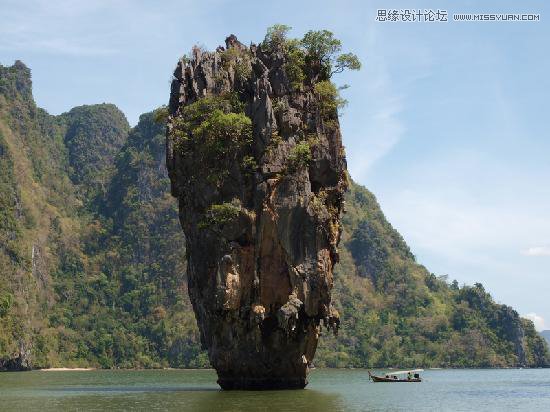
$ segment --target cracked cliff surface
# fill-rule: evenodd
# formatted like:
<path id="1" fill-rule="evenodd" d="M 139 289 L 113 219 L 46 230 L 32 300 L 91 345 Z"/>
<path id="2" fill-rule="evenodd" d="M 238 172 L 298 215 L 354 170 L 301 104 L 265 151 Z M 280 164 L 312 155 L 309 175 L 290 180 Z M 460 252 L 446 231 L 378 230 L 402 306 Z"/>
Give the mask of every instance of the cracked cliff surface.
<path id="1" fill-rule="evenodd" d="M 307 383 L 308 368 L 313 360 L 322 326 L 337 330 L 339 319 L 331 304 L 334 265 L 338 259 L 337 247 L 340 239 L 340 219 L 347 182 L 345 155 L 341 140 L 336 107 L 326 108 L 315 90 L 316 72 L 311 68 L 298 86 L 290 74 L 287 56 L 281 48 L 246 47 L 232 35 L 226 39 L 226 48 L 219 47 L 214 53 L 194 48 L 192 58 L 178 61 L 171 90 L 167 136 L 167 162 L 173 195 L 179 200 L 180 219 L 187 241 L 189 292 L 200 330 L 202 342 L 219 377 L 218 382 L 223 389 L 284 388 L 303 388 Z"/>

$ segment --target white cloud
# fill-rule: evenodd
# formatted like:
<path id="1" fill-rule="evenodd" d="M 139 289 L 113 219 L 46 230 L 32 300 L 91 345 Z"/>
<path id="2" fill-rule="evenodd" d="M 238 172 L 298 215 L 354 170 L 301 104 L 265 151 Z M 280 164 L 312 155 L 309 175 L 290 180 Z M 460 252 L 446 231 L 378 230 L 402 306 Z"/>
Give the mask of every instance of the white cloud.
<path id="1" fill-rule="evenodd" d="M 53 54 L 60 54 L 76 56 L 102 56 L 115 54 L 118 50 L 108 47 L 98 47 L 79 41 L 73 41 L 61 38 L 35 39 L 21 38 L 23 39 L 13 39 L 8 44 L 5 42 L 0 42 L 0 50 L 20 50 L 45 52 Z"/>
<path id="2" fill-rule="evenodd" d="M 417 32 L 411 31 L 406 43 L 398 32 L 386 25 L 373 23 L 366 26 L 362 44 L 356 48 L 365 64 L 359 74 L 361 81 L 353 81 L 351 90 L 345 93 L 351 95 L 350 106 L 345 111 L 342 124 L 350 173 L 356 181 L 368 181 L 370 173 L 383 158 L 390 155 L 407 139 L 415 139 L 410 133 L 410 121 L 405 117 L 410 110 L 409 100 L 416 92 L 416 86 L 432 76 L 435 62 L 433 48 L 421 42 Z M 370 6 L 365 20 L 374 22 L 376 17 L 376 9 Z M 350 118 L 356 119 L 354 122 L 347 123 Z"/>
<path id="3" fill-rule="evenodd" d="M 477 255 L 481 257 L 493 251 L 499 250 L 504 251 L 517 250 L 518 242 L 527 243 L 530 239 L 542 237 L 550 228 L 550 223 L 545 219 L 533 213 L 520 213 L 525 209 L 519 204 L 510 204 L 505 208 L 497 204 L 481 204 L 475 197 L 460 189 L 442 189 L 438 194 L 426 189 L 417 188 L 416 190 L 404 190 L 387 197 L 384 202 L 384 209 L 390 219 L 412 244 L 418 247 L 449 258 L 471 260 Z M 550 251 L 548 248 L 528 248 L 529 255 L 542 255 Z"/>
<path id="4" fill-rule="evenodd" d="M 521 251 L 521 254 L 525 256 L 550 256 L 550 247 L 546 246 L 535 246 Z"/>
<path id="5" fill-rule="evenodd" d="M 404 94 L 397 91 L 387 65 L 387 57 L 384 51 L 384 42 L 380 40 L 381 34 L 374 24 L 368 30 L 365 45 L 365 53 L 368 57 L 368 61 L 362 71 L 363 82 L 353 86 L 361 95 L 365 103 L 359 106 L 349 107 L 346 111 L 343 123 L 343 133 L 346 138 L 349 170 L 354 178 L 360 180 L 365 178 L 368 171 L 376 162 L 387 154 L 398 144 L 406 130 L 400 118 L 400 114 L 403 110 Z M 364 120 L 348 126 L 346 122 L 348 116 Z"/>
<path id="6" fill-rule="evenodd" d="M 5 6 L 0 7 L 0 19 L 4 22 L 0 27 L 0 50 L 24 52 L 35 52 L 76 56 L 101 56 L 113 54 L 124 49 L 124 45 L 133 38 L 137 38 L 144 26 L 147 27 L 157 16 L 143 7 L 135 7 L 127 0 L 112 1 L 102 0 L 79 2 L 64 0 L 53 2 L 46 0 L 31 0 L 27 2 L 4 0 Z"/>
<path id="7" fill-rule="evenodd" d="M 535 328 L 537 331 L 541 331 L 546 329 L 545 325 L 545 321 L 543 317 L 540 316 L 535 313 L 529 313 L 521 316 L 524 318 L 533 321 Z"/>
<path id="8" fill-rule="evenodd" d="M 359 139 L 349 144 L 349 160 L 351 173 L 354 178 L 360 179 L 365 177 L 366 173 L 373 164 L 390 152 L 395 145 L 399 142 L 405 130 L 403 125 L 398 118 L 399 114 L 402 109 L 402 97 L 385 95 L 381 90 L 373 90 L 369 93 L 372 98 L 378 102 L 378 107 L 372 112 L 364 114 L 367 119 L 367 125 L 359 132 L 363 133 L 364 138 L 360 140 Z"/>

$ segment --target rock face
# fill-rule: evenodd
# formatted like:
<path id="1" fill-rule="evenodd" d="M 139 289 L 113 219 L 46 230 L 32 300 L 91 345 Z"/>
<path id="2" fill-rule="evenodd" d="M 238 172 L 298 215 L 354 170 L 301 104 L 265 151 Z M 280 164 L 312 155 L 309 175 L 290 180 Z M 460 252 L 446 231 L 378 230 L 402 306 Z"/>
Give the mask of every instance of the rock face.
<path id="1" fill-rule="evenodd" d="M 245 47 L 233 36 L 226 38 L 226 47 L 210 53 L 194 48 L 192 58 L 179 60 L 172 81 L 167 132 L 167 161 L 172 193 L 179 201 L 180 220 L 187 242 L 189 292 L 200 330 L 202 345 L 207 349 L 211 363 L 218 373 L 218 382 L 223 389 L 303 388 L 307 383 L 307 372 L 315 353 L 322 325 L 336 331 L 339 323 L 338 313 L 331 307 L 333 268 L 338 259 L 337 247 L 340 239 L 340 217 L 343 207 L 343 196 L 347 187 L 346 164 L 335 108 L 329 116 L 322 115 L 321 104 L 308 75 L 301 86 L 292 85 L 285 69 L 285 54 L 280 50 L 265 51 L 255 46 Z M 204 157 L 203 142 L 210 137 L 194 136 L 188 131 L 182 138 L 181 125 L 186 120 L 186 108 L 195 103 L 215 96 L 231 100 L 236 97 L 250 123 L 250 137 L 245 144 L 214 159 Z"/>

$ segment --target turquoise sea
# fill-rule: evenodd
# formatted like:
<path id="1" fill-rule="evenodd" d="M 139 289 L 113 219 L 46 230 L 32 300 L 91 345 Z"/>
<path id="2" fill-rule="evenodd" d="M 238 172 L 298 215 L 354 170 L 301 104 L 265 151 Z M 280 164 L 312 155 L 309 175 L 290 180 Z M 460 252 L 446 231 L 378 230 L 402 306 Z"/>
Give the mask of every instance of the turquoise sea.
<path id="1" fill-rule="evenodd" d="M 373 383 L 369 381 L 367 371 L 359 369 L 349 370 L 318 369 L 311 372 L 309 385 L 305 390 L 283 391 L 221 391 L 216 384 L 216 373 L 211 370 L 79 371 L 37 371 L 0 374 L 0 411 L 117 410 L 140 410 L 147 411 L 166 410 L 189 411 L 435 411 L 550 411 L 550 369 L 462 370 L 428 370 L 423 373 L 424 383 Z"/>

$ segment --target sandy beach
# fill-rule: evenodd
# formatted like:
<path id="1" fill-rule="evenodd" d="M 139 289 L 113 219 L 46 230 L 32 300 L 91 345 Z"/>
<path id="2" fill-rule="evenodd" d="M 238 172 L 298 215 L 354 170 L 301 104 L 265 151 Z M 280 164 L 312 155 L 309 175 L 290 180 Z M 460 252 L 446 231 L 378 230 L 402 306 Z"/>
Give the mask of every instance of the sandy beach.
<path id="1" fill-rule="evenodd" d="M 83 371 L 88 371 L 95 370 L 95 368 L 74 368 L 60 367 L 58 368 L 48 368 L 40 369 L 40 371 Z"/>

